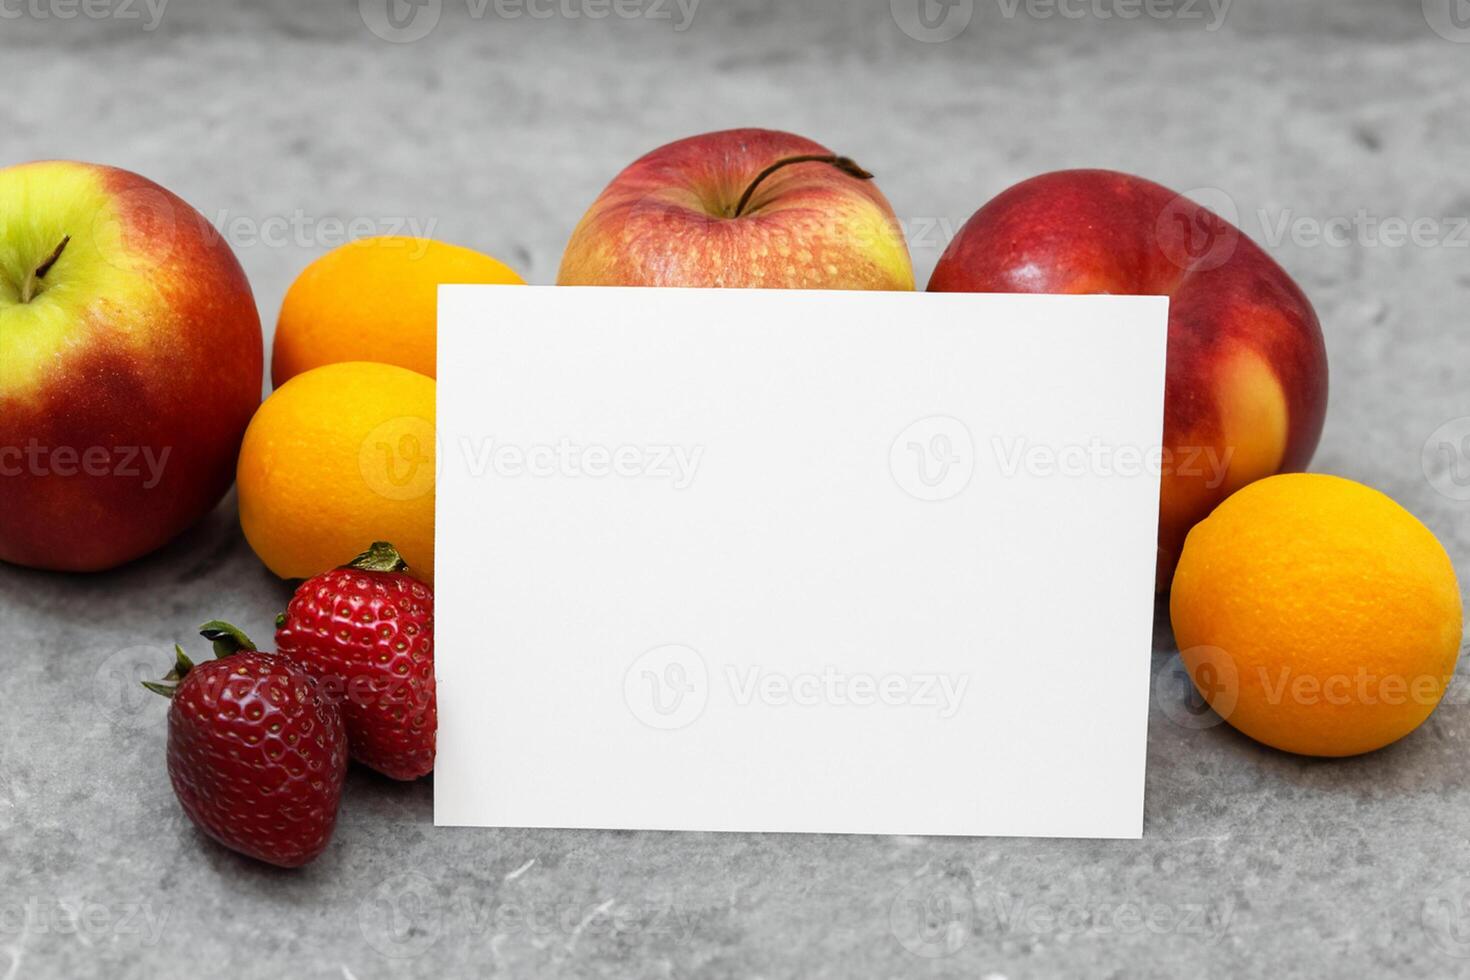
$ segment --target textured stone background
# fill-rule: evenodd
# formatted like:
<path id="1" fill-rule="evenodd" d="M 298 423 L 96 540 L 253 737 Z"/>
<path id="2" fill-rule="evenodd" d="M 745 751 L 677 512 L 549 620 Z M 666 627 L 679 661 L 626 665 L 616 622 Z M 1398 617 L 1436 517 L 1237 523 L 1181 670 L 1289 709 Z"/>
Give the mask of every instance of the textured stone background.
<path id="1" fill-rule="evenodd" d="M 1316 467 L 1380 486 L 1425 519 L 1469 573 L 1470 530 L 1447 457 L 1426 468 L 1420 454 L 1441 424 L 1470 414 L 1463 367 L 1470 355 L 1469 169 L 1470 30 L 1455 31 L 1448 0 L 1237 0 L 1217 30 L 1203 17 L 1109 19 L 1110 0 L 1088 0 L 1079 19 L 977 0 L 963 34 L 938 44 L 905 35 L 913 4 L 702 0 L 684 31 L 671 19 L 470 16 L 465 0 L 444 0 L 438 25 L 415 43 L 387 43 L 366 30 L 385 0 L 350 2 L 169 3 L 154 31 L 123 16 L 59 18 L 69 0 L 0 0 L 0 164 L 40 157 L 90 158 L 142 171 L 177 191 L 224 227 L 247 269 L 267 323 L 294 273 L 342 237 L 341 222 L 414 229 L 500 255 L 536 282 L 551 282 L 569 229 L 610 175 L 643 151 L 688 133 L 750 123 L 799 131 L 856 157 L 873 170 L 909 230 L 921 284 L 956 224 L 1010 182 L 1052 168 L 1093 164 L 1141 172 L 1172 186 L 1221 195 L 1316 300 L 1334 369 L 1332 409 Z M 433 830 L 430 785 L 400 786 L 353 772 L 335 845 L 316 865 L 293 875 L 258 866 L 208 844 L 181 816 L 163 772 L 164 703 L 144 697 L 131 678 L 198 622 L 221 613 L 262 635 L 288 592 L 257 565 L 238 533 L 231 498 L 197 529 L 155 556 L 104 576 L 66 577 L 0 567 L 0 980 L 93 975 L 372 978 L 395 976 L 639 977 L 1284 976 L 1318 973 L 1395 977 L 1470 975 L 1470 722 L 1465 683 L 1415 736 L 1367 758 L 1327 763 L 1272 753 L 1186 709 L 1164 616 L 1155 642 L 1145 840 L 1114 842 Z M 1431 242 L 1395 246 L 1376 235 L 1342 248 L 1275 232 L 1282 219 L 1318 222 L 1357 216 L 1431 220 Z"/>

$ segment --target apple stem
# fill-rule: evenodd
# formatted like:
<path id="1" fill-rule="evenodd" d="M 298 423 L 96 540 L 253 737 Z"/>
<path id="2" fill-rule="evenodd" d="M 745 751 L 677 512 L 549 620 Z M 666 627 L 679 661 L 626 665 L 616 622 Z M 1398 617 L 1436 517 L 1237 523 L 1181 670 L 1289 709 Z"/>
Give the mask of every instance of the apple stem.
<path id="1" fill-rule="evenodd" d="M 746 188 L 735 208 L 732 217 L 741 216 L 758 186 L 767 178 L 778 170 L 790 165 L 808 162 L 815 162 L 828 164 L 853 177 L 863 180 L 873 179 L 873 175 L 850 158 L 844 156 L 817 154 L 806 154 L 783 158 L 768 166 L 757 175 Z"/>
<path id="2" fill-rule="evenodd" d="M 39 283 L 55 265 L 71 240 L 69 233 L 61 241 L 53 251 L 35 270 L 28 278 L 22 290 L 20 302 L 27 303 L 36 296 Z"/>

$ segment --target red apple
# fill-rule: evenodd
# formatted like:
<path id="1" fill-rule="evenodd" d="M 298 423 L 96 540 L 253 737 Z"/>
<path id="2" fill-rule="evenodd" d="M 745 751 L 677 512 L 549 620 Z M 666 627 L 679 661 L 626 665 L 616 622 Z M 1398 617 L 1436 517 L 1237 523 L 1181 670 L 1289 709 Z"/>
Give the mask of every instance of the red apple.
<path id="1" fill-rule="evenodd" d="M 1317 447 L 1327 404 L 1328 370 L 1322 333 L 1311 303 L 1283 269 L 1233 225 L 1185 197 L 1142 178 L 1109 171 L 1077 170 L 1044 174 L 1011 187 L 976 211 L 941 257 L 927 288 L 934 291 L 1143 294 L 1170 296 L 1158 583 L 1167 589 L 1187 532 L 1231 493 L 1248 483 L 1277 473 L 1305 469 Z"/>
<path id="2" fill-rule="evenodd" d="M 110 568 L 158 548 L 205 514 L 229 488 L 242 435 L 261 395 L 262 335 L 251 290 L 232 251 L 204 218 L 173 194 L 138 175 L 109 167 L 73 162 L 40 162 L 0 169 L 0 560 L 46 569 L 86 571 Z"/>
<path id="3" fill-rule="evenodd" d="M 816 143 L 791 134 L 759 129 L 738 129 L 690 137 L 656 149 L 628 166 L 608 185 L 579 222 L 565 251 L 557 281 L 562 285 L 604 285 L 913 290 L 912 268 L 903 234 L 889 204 L 862 168 Z"/>

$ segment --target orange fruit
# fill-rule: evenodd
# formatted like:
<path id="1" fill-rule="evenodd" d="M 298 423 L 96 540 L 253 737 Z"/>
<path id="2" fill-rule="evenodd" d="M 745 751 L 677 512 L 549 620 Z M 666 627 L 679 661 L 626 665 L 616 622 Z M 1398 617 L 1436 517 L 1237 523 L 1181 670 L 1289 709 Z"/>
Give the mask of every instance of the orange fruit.
<path id="1" fill-rule="evenodd" d="M 436 376 L 436 334 L 437 288 L 439 284 L 524 284 L 520 276 L 500 261 L 472 250 L 428 239 L 398 236 L 382 236 L 358 240 L 333 250 L 310 264 L 290 287 L 283 302 L 273 343 L 272 382 L 277 388 L 301 372 L 327 364 L 348 361 L 376 361 L 408 368 L 432 378 Z"/>
<path id="2" fill-rule="evenodd" d="M 237 466 L 239 513 L 245 537 L 265 565 L 282 578 L 305 578 L 346 563 L 375 541 L 391 541 L 417 576 L 432 583 L 434 535 L 435 440 L 435 380 L 404 368 L 380 363 L 348 362 L 316 368 L 294 377 L 271 394 L 259 408 L 245 434 Z"/>
<path id="3" fill-rule="evenodd" d="M 1173 585 L 1169 611 L 1185 667 L 1198 690 L 1222 718 L 1252 738 L 1282 750 L 1316 756 L 1347 756 L 1372 751 L 1402 738 L 1426 720 L 1438 704 L 1455 669 L 1461 643 L 1462 602 L 1454 569 L 1444 548 L 1420 521 L 1384 494 L 1350 480 L 1318 474 L 1290 474 L 1257 481 L 1234 494 L 1188 534 Z"/>

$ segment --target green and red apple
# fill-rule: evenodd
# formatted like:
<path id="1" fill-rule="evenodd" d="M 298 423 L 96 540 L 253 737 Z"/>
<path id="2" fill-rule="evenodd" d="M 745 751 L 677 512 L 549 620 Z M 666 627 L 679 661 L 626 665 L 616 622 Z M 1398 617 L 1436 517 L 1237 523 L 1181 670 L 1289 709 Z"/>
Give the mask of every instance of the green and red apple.
<path id="1" fill-rule="evenodd" d="M 686 138 L 653 150 L 621 171 L 594 202 L 574 230 L 563 257 L 557 281 L 561 285 L 599 285 L 905 290 L 914 289 L 912 266 L 902 231 L 890 205 L 862 167 L 815 142 L 788 133 L 759 129 L 735 129 Z"/>
<path id="2" fill-rule="evenodd" d="M 154 550 L 196 522 L 230 487 L 242 434 L 261 396 L 263 339 L 252 293 L 235 255 L 203 216 L 170 192 L 141 176 L 111 167 L 73 162 L 38 162 L 0 169 L 0 560 L 45 569 L 86 571 L 110 568 Z"/>
<path id="3" fill-rule="evenodd" d="M 1041 175 L 1004 190 L 969 219 L 939 261 L 927 288 L 933 291 L 1142 294 L 1170 296 L 1158 572 L 1160 589 L 1168 587 L 1187 532 L 1240 486 L 1277 473 L 1305 469 L 1315 451 L 1324 422 L 1328 391 L 1328 368 L 1322 333 L 1311 303 L 1283 268 L 1232 224 L 1188 198 L 1140 177 L 1103 170 L 1074 170 Z"/>

